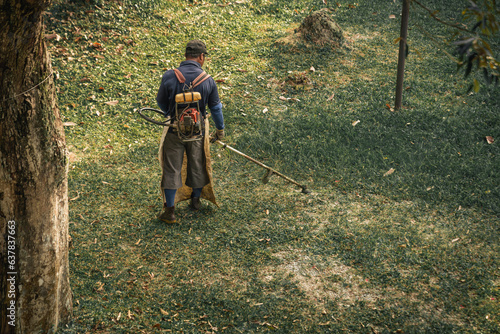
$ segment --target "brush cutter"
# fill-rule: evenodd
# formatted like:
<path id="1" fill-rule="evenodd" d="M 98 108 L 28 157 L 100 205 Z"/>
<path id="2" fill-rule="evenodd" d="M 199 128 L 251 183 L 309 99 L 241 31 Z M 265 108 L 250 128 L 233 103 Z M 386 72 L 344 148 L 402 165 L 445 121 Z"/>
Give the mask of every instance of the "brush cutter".
<path id="1" fill-rule="evenodd" d="M 296 185 L 302 189 L 302 193 L 307 194 L 312 193 L 306 186 L 301 184 L 257 160 L 241 152 L 234 148 L 219 140 L 213 140 L 210 142 L 214 142 L 220 145 L 224 148 L 226 148 L 235 153 L 242 156 L 256 164 L 266 169 L 267 171 L 262 180 L 263 184 L 267 184 L 269 180 L 272 175 L 276 175 Z M 141 117 L 151 123 L 163 126 L 172 126 L 170 123 L 171 119 L 169 118 L 165 119 L 165 113 L 161 110 L 150 108 L 142 108 L 137 111 Z M 160 116 L 161 120 L 157 120 Z"/>
<path id="2" fill-rule="evenodd" d="M 262 180 L 263 183 L 266 184 L 268 183 L 269 179 L 272 175 L 276 175 L 298 186 L 302 189 L 302 193 L 307 194 L 311 193 L 311 191 L 307 189 L 306 185 L 302 185 L 290 178 L 284 175 L 270 167 L 255 159 L 245 154 L 230 146 L 219 140 L 215 140 L 215 142 L 235 153 L 242 156 L 260 166 L 266 169 L 267 171 Z"/>

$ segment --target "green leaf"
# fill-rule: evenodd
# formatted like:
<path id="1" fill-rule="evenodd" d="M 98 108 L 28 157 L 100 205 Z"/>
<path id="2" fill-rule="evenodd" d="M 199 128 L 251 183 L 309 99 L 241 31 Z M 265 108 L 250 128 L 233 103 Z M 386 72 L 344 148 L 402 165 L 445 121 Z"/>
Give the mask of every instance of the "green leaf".
<path id="1" fill-rule="evenodd" d="M 478 80 L 476 79 L 474 79 L 473 88 L 474 92 L 477 93 L 478 93 L 480 88 L 480 84 Z"/>

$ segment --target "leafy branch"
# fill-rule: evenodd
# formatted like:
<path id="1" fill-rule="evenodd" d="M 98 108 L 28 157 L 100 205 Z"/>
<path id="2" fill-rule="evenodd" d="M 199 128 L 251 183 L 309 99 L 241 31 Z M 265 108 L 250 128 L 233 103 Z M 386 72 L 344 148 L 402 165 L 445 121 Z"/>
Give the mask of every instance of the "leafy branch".
<path id="1" fill-rule="evenodd" d="M 431 17 L 440 23 L 454 28 L 456 31 L 452 39 L 459 37 L 454 43 L 458 59 L 451 58 L 458 63 L 458 69 L 465 68 L 464 72 L 466 79 L 474 71 L 482 71 L 485 82 L 489 85 L 493 83 L 498 86 L 500 74 L 500 64 L 495 53 L 495 45 L 496 41 L 491 42 L 500 31 L 500 24 L 497 18 L 500 12 L 495 0 L 483 0 L 482 6 L 477 5 L 475 1 L 470 1 L 470 5 L 462 11 L 462 15 L 465 20 L 471 20 L 475 21 L 473 28 L 469 30 L 464 24 L 451 23 L 444 20 L 437 16 L 437 12 L 430 9 L 423 4 L 418 0 L 413 0 L 413 2 L 428 12 Z M 480 88 L 480 82 L 475 78 L 469 89 L 478 92 Z M 444 52 L 449 56 L 451 54 Z"/>
<path id="2" fill-rule="evenodd" d="M 483 72 L 485 82 L 489 85 L 493 83 L 498 86 L 500 71 L 500 63 L 497 59 L 490 42 L 500 31 L 500 25 L 496 17 L 500 14 L 500 10 L 496 4 L 496 0 L 484 0 L 482 9 L 475 2 L 470 1 L 471 5 L 465 9 L 462 13 L 465 19 L 474 19 L 476 22 L 471 30 L 470 34 L 461 36 L 455 43 L 460 61 L 459 67 L 465 66 L 465 77 L 467 77 L 472 73 L 475 64 L 476 69 Z M 470 88 L 477 92 L 480 86 L 478 81 L 475 78 L 473 84 Z"/>

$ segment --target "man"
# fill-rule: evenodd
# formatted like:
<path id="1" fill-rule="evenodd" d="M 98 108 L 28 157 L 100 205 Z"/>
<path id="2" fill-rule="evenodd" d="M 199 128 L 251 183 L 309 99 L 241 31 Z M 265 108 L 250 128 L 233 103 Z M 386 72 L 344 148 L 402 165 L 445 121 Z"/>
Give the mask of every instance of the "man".
<path id="1" fill-rule="evenodd" d="M 174 210 L 175 206 L 177 189 L 183 187 L 182 177 L 181 173 L 184 154 L 185 152 L 187 157 L 187 174 L 185 185 L 192 189 L 191 200 L 191 208 L 198 211 L 201 205 L 200 198 L 203 188 L 209 184 L 211 176 L 206 167 L 207 162 L 205 156 L 208 145 L 208 138 L 192 141 L 184 141 L 180 139 L 175 128 L 170 127 L 164 133 L 162 143 L 160 147 L 160 159 L 163 171 L 161 185 L 164 195 L 164 211 L 158 219 L 168 223 L 176 223 Z M 166 115 L 175 118 L 176 114 L 176 107 L 175 96 L 191 88 L 195 92 L 202 94 L 199 103 L 199 110 L 204 121 L 208 128 L 206 117 L 206 104 L 209 108 L 216 127 L 215 139 L 222 139 L 224 135 L 224 122 L 221 103 L 219 97 L 216 84 L 213 78 L 203 75 L 203 67 L 207 53 L 206 46 L 201 40 L 193 40 L 186 44 L 185 59 L 176 70 L 169 70 L 163 75 L 161 83 L 156 99 L 159 106 Z M 203 135 L 206 137 L 207 130 Z M 207 143 L 206 147 L 203 142 Z"/>

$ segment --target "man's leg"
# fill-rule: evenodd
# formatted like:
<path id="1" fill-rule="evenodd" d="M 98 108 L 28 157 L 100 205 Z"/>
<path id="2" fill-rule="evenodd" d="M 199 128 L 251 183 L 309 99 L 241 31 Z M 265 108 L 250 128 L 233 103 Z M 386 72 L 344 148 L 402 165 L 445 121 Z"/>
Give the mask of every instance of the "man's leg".
<path id="1" fill-rule="evenodd" d="M 159 217 L 159 219 L 165 222 L 170 224 L 172 223 L 176 223 L 176 220 L 174 212 L 175 208 L 175 196 L 177 189 L 164 189 L 165 200 L 164 207 L 164 211 Z"/>
<path id="2" fill-rule="evenodd" d="M 196 211 L 200 209 L 201 207 L 201 203 L 200 199 L 201 193 L 203 188 L 194 188 L 191 197 L 191 208 Z"/>
<path id="3" fill-rule="evenodd" d="M 164 208 L 166 210 L 160 215 L 159 219 L 168 223 L 175 223 L 176 221 L 174 213 L 175 205 L 175 198 L 176 190 L 182 186 L 182 179 L 181 175 L 182 163 L 184 152 L 184 145 L 175 134 L 167 133 L 163 146 L 163 166 L 161 186 L 164 190 L 165 198 Z"/>
<path id="4" fill-rule="evenodd" d="M 186 185 L 193 188 L 193 192 L 191 196 L 191 208 L 198 211 L 201 207 L 200 199 L 202 188 L 209 183 L 209 178 L 206 170 L 203 140 L 198 141 L 190 142 L 186 147 L 186 152 L 188 161 Z"/>

